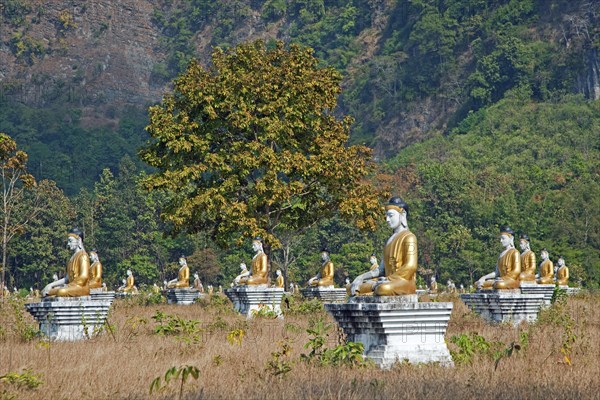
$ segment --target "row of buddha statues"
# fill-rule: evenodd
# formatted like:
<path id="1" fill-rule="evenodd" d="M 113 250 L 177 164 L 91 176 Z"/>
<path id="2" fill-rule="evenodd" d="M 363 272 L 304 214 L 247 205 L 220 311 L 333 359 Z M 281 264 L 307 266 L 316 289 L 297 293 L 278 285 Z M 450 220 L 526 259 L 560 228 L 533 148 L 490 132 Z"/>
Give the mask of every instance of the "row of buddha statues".
<path id="1" fill-rule="evenodd" d="M 567 286 L 569 278 L 569 270 L 566 265 L 563 256 L 558 257 L 556 271 L 553 263 L 549 257 L 549 253 L 547 249 L 542 249 L 540 255 L 542 260 L 539 266 L 539 274 L 536 274 L 536 258 L 535 254 L 530 247 L 530 239 L 528 235 L 522 234 L 519 242 L 522 253 L 516 249 L 514 243 L 515 233 L 510 227 L 506 226 L 501 228 L 500 235 L 500 242 L 504 248 L 498 258 L 496 270 L 480 278 L 476 283 L 478 290 L 489 290 L 518 289 L 522 283 L 529 284 L 557 284 L 560 286 Z"/>
<path id="2" fill-rule="evenodd" d="M 400 197 L 392 197 L 385 207 L 385 220 L 393 232 L 384 245 L 382 262 L 378 264 L 376 256 L 371 254 L 369 270 L 346 283 L 347 293 L 352 296 L 372 294 L 382 296 L 416 294 L 416 275 L 418 263 L 418 250 L 416 237 L 408 228 L 409 207 Z M 476 286 L 481 290 L 496 289 L 518 289 L 521 282 L 547 284 L 554 283 L 555 272 L 547 250 L 542 250 L 541 255 L 540 274 L 536 275 L 535 255 L 529 246 L 529 236 L 521 235 L 520 242 L 522 253 L 514 248 L 514 231 L 508 227 L 502 227 L 500 234 L 500 241 L 504 248 L 498 259 L 496 270 L 484 276 L 476 282 Z M 68 235 L 68 248 L 74 252 L 68 263 L 65 278 L 56 279 L 42 290 L 42 296 L 76 297 L 90 295 L 90 289 L 102 289 L 102 266 L 98 258 L 97 251 L 86 252 L 83 245 L 83 233 L 75 227 Z M 241 272 L 233 281 L 232 286 L 246 285 L 265 286 L 269 285 L 267 256 L 264 251 L 261 237 L 252 240 L 253 257 L 250 270 L 242 263 Z M 322 263 L 320 271 L 306 283 L 310 287 L 333 288 L 334 267 L 327 250 L 321 252 Z M 190 271 L 184 256 L 179 259 L 178 277 L 165 283 L 163 289 L 174 289 L 189 288 Z M 569 272 L 561 256 L 558 260 L 556 280 L 559 285 L 566 285 L 569 277 Z M 127 293 L 136 292 L 135 281 L 132 271 L 128 270 L 122 286 L 117 290 Z M 280 270 L 276 270 L 275 287 L 284 288 L 284 279 Z M 203 293 L 204 289 L 197 274 L 195 274 L 194 287 Z M 153 290 L 158 290 L 158 286 L 154 283 Z"/>

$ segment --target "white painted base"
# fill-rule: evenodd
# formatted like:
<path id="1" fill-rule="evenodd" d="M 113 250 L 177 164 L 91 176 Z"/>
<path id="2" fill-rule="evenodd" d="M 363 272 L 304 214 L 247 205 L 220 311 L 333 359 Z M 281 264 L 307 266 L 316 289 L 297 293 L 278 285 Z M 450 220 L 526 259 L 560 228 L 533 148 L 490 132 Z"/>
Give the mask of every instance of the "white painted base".
<path id="1" fill-rule="evenodd" d="M 258 286 L 249 285 L 251 286 L 237 286 L 225 290 L 225 294 L 232 302 L 236 311 L 247 316 L 247 318 L 252 318 L 256 312 L 262 309 L 270 310 L 276 313 L 277 317 L 282 319 L 283 316 L 280 305 L 284 292 L 284 288 L 269 288 L 262 285 Z"/>
<path id="2" fill-rule="evenodd" d="M 166 294 L 167 304 L 190 305 L 194 303 L 196 299 L 200 297 L 200 293 L 197 289 L 191 288 L 173 288 L 165 290 Z"/>
<path id="3" fill-rule="evenodd" d="M 347 294 L 345 288 L 323 287 L 308 287 L 301 289 L 301 292 L 304 297 L 308 299 L 317 299 L 325 303 L 342 303 L 346 302 Z"/>
<path id="4" fill-rule="evenodd" d="M 544 302 L 545 294 L 541 293 L 531 294 L 522 294 L 520 289 L 513 290 L 483 291 L 471 294 L 460 294 L 462 300 L 470 309 L 479 314 L 485 319 L 491 322 L 510 322 L 517 325 L 524 321 L 532 322 L 536 320 L 540 309 Z"/>
<path id="5" fill-rule="evenodd" d="M 444 338 L 453 306 L 452 302 L 441 302 L 421 303 L 417 302 L 417 294 L 408 296 L 367 296 L 351 297 L 347 304 L 326 304 L 325 308 L 330 312 L 347 336 L 348 341 L 363 343 L 365 356 L 373 361 L 382 368 L 389 368 L 397 362 L 409 362 L 413 364 L 424 363 L 439 363 L 445 366 L 454 366 Z"/>
<path id="6" fill-rule="evenodd" d="M 116 293 L 113 291 L 107 291 L 105 292 L 100 289 L 92 289 L 91 288 L 90 293 L 91 300 L 105 301 L 109 301 L 112 303 L 116 296 Z"/>
<path id="7" fill-rule="evenodd" d="M 92 300 L 90 296 L 83 296 L 70 298 L 65 297 L 47 298 L 38 303 L 29 303 L 25 305 L 27 309 L 40 324 L 40 331 L 51 340 L 64 341 L 75 341 L 90 337 L 101 330 L 105 322 L 112 301 L 102 300 Z"/>
<path id="8" fill-rule="evenodd" d="M 545 284 L 529 283 L 521 282 L 520 289 L 522 294 L 544 294 L 543 308 L 544 307 L 550 306 L 552 297 L 554 291 L 555 285 L 553 284 Z"/>

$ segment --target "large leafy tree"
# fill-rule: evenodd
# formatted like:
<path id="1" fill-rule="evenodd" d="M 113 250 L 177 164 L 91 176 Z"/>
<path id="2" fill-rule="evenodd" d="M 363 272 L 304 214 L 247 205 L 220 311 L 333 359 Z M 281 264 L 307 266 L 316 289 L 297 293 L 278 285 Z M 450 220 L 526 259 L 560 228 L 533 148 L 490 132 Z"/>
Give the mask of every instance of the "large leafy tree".
<path id="1" fill-rule="evenodd" d="M 173 93 L 166 95 L 161 104 L 150 108 L 150 123 L 147 129 L 153 139 L 141 153 L 142 159 L 157 170 L 145 179 L 146 189 L 171 193 L 162 215 L 178 231 L 210 231 L 218 244 L 227 245 L 233 240 L 239 243 L 245 238 L 260 234 L 265 240 L 267 249 L 280 246 L 279 235 L 284 232 L 299 232 L 320 220 L 338 213 L 361 228 L 374 228 L 379 205 L 377 192 L 365 179 L 372 171 L 371 150 L 364 146 L 347 146 L 351 117 L 339 119 L 333 114 L 340 88 L 341 75 L 335 69 L 320 66 L 311 49 L 292 44 L 288 49 L 280 42 L 268 49 L 261 40 L 224 51 L 218 47 L 213 53 L 211 66 L 206 68 L 194 61 L 175 82 Z"/>

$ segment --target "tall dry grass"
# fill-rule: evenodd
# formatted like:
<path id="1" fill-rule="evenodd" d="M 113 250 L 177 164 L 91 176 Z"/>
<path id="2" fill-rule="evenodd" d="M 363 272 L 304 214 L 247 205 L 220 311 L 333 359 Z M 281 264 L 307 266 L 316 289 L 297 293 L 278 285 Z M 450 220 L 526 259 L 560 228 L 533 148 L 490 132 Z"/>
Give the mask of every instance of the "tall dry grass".
<path id="1" fill-rule="evenodd" d="M 502 349 L 514 342 L 520 343 L 525 331 L 529 339 L 522 349 L 500 359 L 498 363 L 489 354 L 475 353 L 470 362 L 449 368 L 432 365 L 401 365 L 386 371 L 371 366 L 362 368 L 320 366 L 300 361 L 300 354 L 309 352 L 303 347 L 310 337 L 306 332 L 310 318 L 304 315 L 286 317 L 284 321 L 259 319 L 247 321 L 224 308 L 207 305 L 180 306 L 170 305 L 141 306 L 121 301 L 115 302 L 108 321 L 115 329 L 92 339 L 74 343 L 52 343 L 48 345 L 38 339 L 23 343 L 16 328 L 13 310 L 5 304 L 0 306 L 0 375 L 30 369 L 44 381 L 37 389 L 19 388 L 15 385 L 0 384 L 0 398 L 37 399 L 177 399 L 180 385 L 172 381 L 164 391 L 149 393 L 150 383 L 173 366 L 196 366 L 201 371 L 198 380 L 188 379 L 184 386 L 184 399 L 401 399 L 424 398 L 509 399 L 591 399 L 600 397 L 600 325 L 599 294 L 568 298 L 566 304 L 542 312 L 539 323 L 517 327 L 488 324 L 473 314 L 456 298 L 450 298 L 455 306 L 446 337 L 475 332 Z M 157 311 L 199 321 L 204 330 L 198 343 L 188 342 L 154 333 L 156 322 L 151 318 Z M 290 372 L 276 376 L 266 366 L 283 341 L 293 350 L 281 359 L 291 366 Z M 227 335 L 237 328 L 245 332 L 241 345 L 228 342 Z M 336 333 L 331 331 L 327 346 L 337 345 Z M 566 341 L 570 346 L 568 364 L 564 351 Z M 449 348 L 457 350 L 456 346 L 450 343 Z M 334 322 L 323 312 L 329 323 Z"/>

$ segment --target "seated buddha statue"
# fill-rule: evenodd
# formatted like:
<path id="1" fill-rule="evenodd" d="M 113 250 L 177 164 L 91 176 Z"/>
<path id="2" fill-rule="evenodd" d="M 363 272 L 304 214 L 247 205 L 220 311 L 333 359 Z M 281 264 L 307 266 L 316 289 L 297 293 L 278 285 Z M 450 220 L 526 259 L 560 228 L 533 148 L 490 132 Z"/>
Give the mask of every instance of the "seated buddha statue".
<path id="1" fill-rule="evenodd" d="M 178 277 L 168 282 L 167 287 L 170 288 L 189 288 L 189 280 L 190 274 L 186 259 L 182 256 L 179 261 L 180 268 L 178 272 Z"/>
<path id="2" fill-rule="evenodd" d="M 361 295 L 372 294 L 382 296 L 416 294 L 417 248 L 416 236 L 408 230 L 407 218 L 408 212 L 408 206 L 400 197 L 392 197 L 386 206 L 386 221 L 393 231 L 384 248 L 384 257 L 383 262 L 378 268 L 359 275 L 353 282 L 351 288 L 351 295 Z M 381 278 L 376 281 L 371 280 L 374 278 Z"/>
<path id="3" fill-rule="evenodd" d="M 567 286 L 568 284 L 569 274 L 569 270 L 567 266 L 566 267 L 565 262 L 562 256 L 559 256 L 559 258 L 557 262 L 558 267 L 556 275 L 556 279 L 559 286 Z"/>
<path id="4" fill-rule="evenodd" d="M 284 278 L 280 269 L 277 269 L 276 272 L 276 283 L 275 287 L 278 288 L 284 288 Z"/>
<path id="5" fill-rule="evenodd" d="M 42 292 L 42 296 L 72 297 L 89 296 L 90 292 L 89 284 L 90 264 L 90 260 L 88 255 L 83 246 L 83 240 L 84 234 L 78 228 L 74 228 L 68 235 L 67 244 L 68 248 L 74 252 L 68 263 L 66 274 L 64 278 L 56 280 L 45 287 Z"/>
<path id="6" fill-rule="evenodd" d="M 102 289 L 102 265 L 99 260 L 96 248 L 89 252 L 90 261 L 92 262 L 90 269 L 90 276 L 89 285 L 90 289 Z"/>
<path id="7" fill-rule="evenodd" d="M 319 287 L 333 287 L 334 283 L 333 279 L 334 277 L 334 267 L 333 263 L 330 259 L 329 252 L 324 248 L 321 253 L 322 264 L 319 273 L 313 277 L 308 281 L 308 286 Z"/>
<path id="8" fill-rule="evenodd" d="M 520 237 L 520 247 L 522 251 L 520 256 L 521 260 L 521 267 L 522 271 L 520 275 L 520 281 L 528 283 L 535 283 L 536 267 L 536 257 L 534 252 L 530 248 L 530 240 L 527 234 L 522 234 Z"/>
<path id="9" fill-rule="evenodd" d="M 540 256 L 542 260 L 540 263 L 540 272 L 538 280 L 537 279 L 538 284 L 554 284 L 554 267 L 553 262 L 549 258 L 549 254 L 546 248 L 541 250 Z"/>
<path id="10" fill-rule="evenodd" d="M 247 279 L 250 275 L 250 271 L 248 270 L 246 264 L 241 262 L 240 267 L 240 273 L 234 280 L 233 284 L 236 285 L 240 285 L 241 282 L 243 278 Z"/>
<path id="11" fill-rule="evenodd" d="M 132 272 L 129 268 L 126 273 L 127 274 L 127 278 L 123 280 L 123 285 L 117 289 L 117 291 L 122 292 L 129 293 L 133 293 L 137 292 L 137 288 L 135 286 L 135 280 Z"/>
<path id="12" fill-rule="evenodd" d="M 435 276 L 432 276 L 431 279 L 430 284 L 429 293 L 433 294 L 437 294 L 438 289 L 437 282 Z"/>
<path id="13" fill-rule="evenodd" d="M 249 276 L 240 279 L 240 284 L 251 285 L 266 285 L 268 282 L 268 262 L 267 255 L 264 253 L 263 248 L 262 239 L 259 237 L 253 239 L 252 247 L 255 252 L 255 254 L 252 260 L 251 272 Z"/>
<path id="14" fill-rule="evenodd" d="M 514 231 L 508 227 L 502 227 L 500 234 L 500 241 L 505 250 L 499 255 L 495 272 L 485 275 L 477 281 L 477 287 L 484 290 L 491 289 L 501 290 L 506 289 L 518 289 L 520 285 L 521 263 L 520 253 L 514 248 Z"/>

